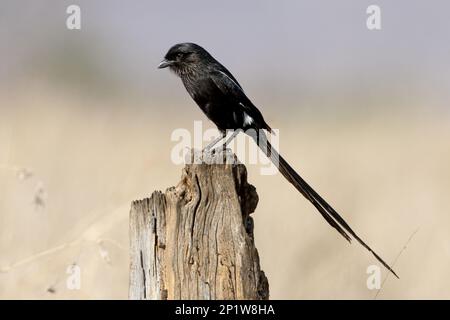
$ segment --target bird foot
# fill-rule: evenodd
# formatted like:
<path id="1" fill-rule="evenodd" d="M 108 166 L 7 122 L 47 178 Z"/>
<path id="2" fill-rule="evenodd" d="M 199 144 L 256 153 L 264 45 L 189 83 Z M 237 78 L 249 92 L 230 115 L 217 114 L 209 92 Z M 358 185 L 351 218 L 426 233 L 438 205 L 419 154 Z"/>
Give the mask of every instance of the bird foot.
<path id="1" fill-rule="evenodd" d="M 224 150 L 224 149 L 220 147 L 212 148 L 207 148 L 207 147 L 202 150 L 203 155 L 204 154 L 209 155 L 213 155 L 219 152 Z"/>

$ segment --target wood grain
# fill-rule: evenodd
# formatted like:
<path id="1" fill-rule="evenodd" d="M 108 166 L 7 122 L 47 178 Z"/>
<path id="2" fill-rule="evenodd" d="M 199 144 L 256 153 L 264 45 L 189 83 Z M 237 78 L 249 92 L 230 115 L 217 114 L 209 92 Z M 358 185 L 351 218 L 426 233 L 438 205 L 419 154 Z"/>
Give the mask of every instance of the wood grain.
<path id="1" fill-rule="evenodd" d="M 250 215 L 256 208 L 259 199 L 255 188 L 247 182 L 247 172 L 245 166 L 239 163 L 235 155 L 228 151 L 205 155 L 200 152 L 191 151 L 189 158 L 193 164 L 187 164 L 183 170 L 181 180 L 176 187 L 171 187 L 164 193 L 155 190 L 150 198 L 132 202 L 130 214 L 130 276 L 129 299 L 268 299 L 269 295 L 268 281 L 260 267 L 258 252 L 255 247 L 253 231 L 253 220 Z"/>

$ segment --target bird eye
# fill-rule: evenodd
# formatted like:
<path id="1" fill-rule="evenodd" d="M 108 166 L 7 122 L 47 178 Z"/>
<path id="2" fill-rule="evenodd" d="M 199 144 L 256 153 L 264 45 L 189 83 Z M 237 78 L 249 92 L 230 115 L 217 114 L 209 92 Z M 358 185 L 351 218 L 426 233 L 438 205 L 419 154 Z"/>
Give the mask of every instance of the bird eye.
<path id="1" fill-rule="evenodd" d="M 182 58 L 183 57 L 183 53 L 177 53 L 176 57 L 178 58 Z"/>

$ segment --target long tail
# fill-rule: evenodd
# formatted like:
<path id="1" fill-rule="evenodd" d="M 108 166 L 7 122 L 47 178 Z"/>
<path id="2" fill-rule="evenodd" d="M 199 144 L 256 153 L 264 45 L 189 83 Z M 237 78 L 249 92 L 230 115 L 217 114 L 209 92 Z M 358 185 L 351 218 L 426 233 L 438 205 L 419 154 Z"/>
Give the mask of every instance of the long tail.
<path id="1" fill-rule="evenodd" d="M 392 268 L 375 252 L 357 235 L 340 215 L 310 186 L 301 177 L 279 154 L 271 145 L 268 141 L 266 136 L 261 130 L 258 139 L 255 139 L 259 147 L 266 155 L 278 168 L 281 174 L 306 198 L 314 205 L 328 223 L 334 228 L 347 240 L 351 242 L 351 236 L 359 242 L 363 246 L 374 255 L 376 259 L 394 275 L 399 278 Z"/>

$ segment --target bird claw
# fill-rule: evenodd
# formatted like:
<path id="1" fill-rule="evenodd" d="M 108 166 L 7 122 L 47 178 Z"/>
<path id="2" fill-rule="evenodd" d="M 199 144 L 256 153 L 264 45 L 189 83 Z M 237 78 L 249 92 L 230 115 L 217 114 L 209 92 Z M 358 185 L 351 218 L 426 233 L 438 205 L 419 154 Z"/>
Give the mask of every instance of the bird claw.
<path id="1" fill-rule="evenodd" d="M 211 148 L 207 148 L 207 147 L 202 150 L 202 154 L 207 157 L 211 157 L 210 158 L 218 154 L 227 152 L 228 149 L 227 149 L 225 145 L 221 145 L 221 146 Z"/>
<path id="2" fill-rule="evenodd" d="M 202 151 L 202 153 L 208 155 L 212 155 L 216 154 L 219 148 L 204 148 Z"/>

